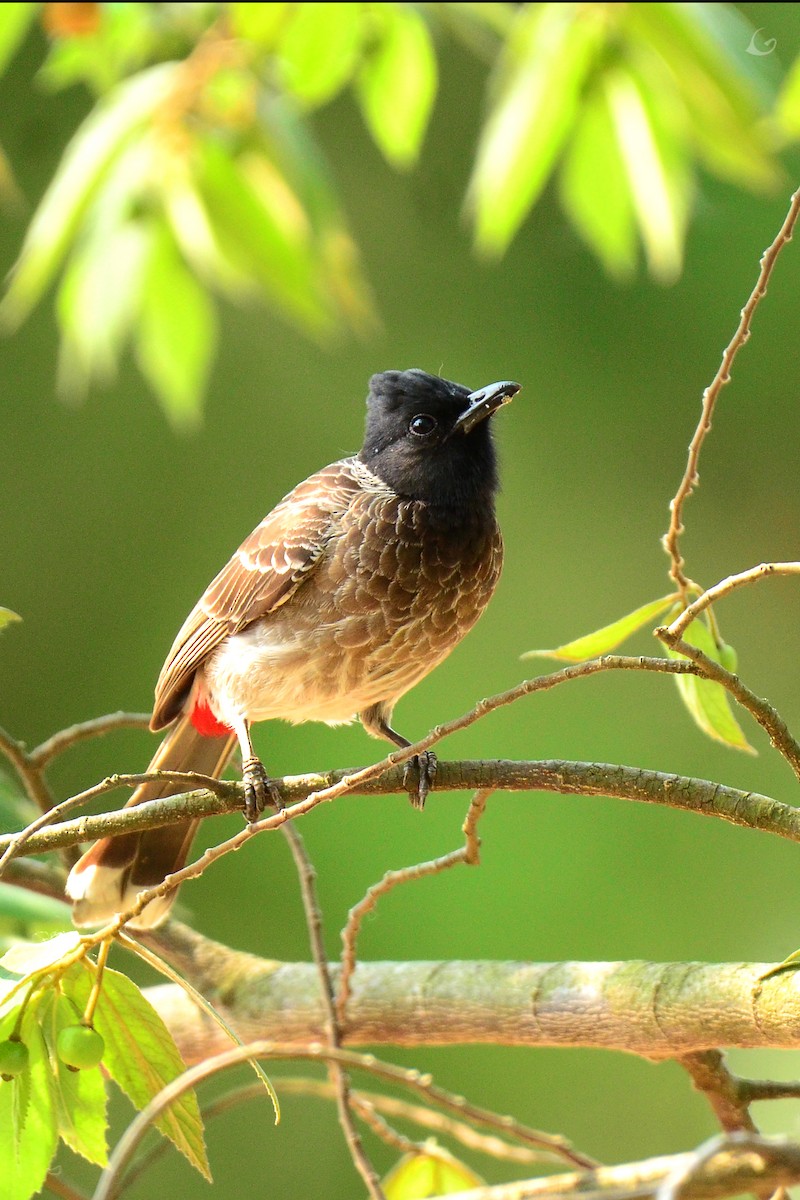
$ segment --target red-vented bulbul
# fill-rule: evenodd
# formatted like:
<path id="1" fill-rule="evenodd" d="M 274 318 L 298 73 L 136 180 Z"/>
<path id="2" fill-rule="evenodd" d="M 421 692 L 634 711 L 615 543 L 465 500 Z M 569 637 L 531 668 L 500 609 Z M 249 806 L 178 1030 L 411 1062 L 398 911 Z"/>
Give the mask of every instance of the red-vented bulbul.
<path id="1" fill-rule="evenodd" d="M 444 658 L 476 622 L 491 597 L 502 567 L 503 545 L 494 510 L 498 474 L 488 418 L 519 391 L 519 384 L 502 381 L 474 391 L 416 369 L 375 374 L 370 382 L 365 440 L 358 455 L 331 464 L 296 486 L 256 528 L 206 590 L 177 635 L 157 682 L 151 728 L 170 728 L 149 768 L 220 775 L 238 742 L 242 755 L 248 819 L 254 820 L 273 790 L 250 741 L 250 723 L 270 718 L 338 724 L 359 718 L 367 732 L 403 747 L 411 744 L 388 724 L 396 701 Z M 128 908 L 142 889 L 159 883 L 185 863 L 197 821 L 100 840 L 74 865 L 66 885 L 77 925 L 97 924 Z M 131 924 L 149 928 L 165 918 L 175 893 L 150 903 Z M 436 760 L 430 754 L 416 764 L 417 787 L 411 801 L 422 807 Z M 179 785 L 153 782 L 136 788 L 129 805 L 182 791 Z"/>

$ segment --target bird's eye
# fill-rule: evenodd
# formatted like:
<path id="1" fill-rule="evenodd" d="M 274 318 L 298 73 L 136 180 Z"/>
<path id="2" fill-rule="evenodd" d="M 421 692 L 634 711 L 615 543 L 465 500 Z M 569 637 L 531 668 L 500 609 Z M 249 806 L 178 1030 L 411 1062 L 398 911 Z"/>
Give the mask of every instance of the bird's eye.
<path id="1" fill-rule="evenodd" d="M 413 434 L 419 437 L 423 437 L 432 433 L 437 427 L 437 422 L 435 418 L 426 414 L 419 414 L 412 419 L 409 425 L 409 431 Z"/>

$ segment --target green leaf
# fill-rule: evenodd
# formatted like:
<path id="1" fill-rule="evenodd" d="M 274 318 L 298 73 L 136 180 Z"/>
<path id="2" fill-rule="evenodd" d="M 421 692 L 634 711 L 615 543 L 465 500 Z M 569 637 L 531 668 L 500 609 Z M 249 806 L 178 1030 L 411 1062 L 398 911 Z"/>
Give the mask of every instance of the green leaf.
<path id="1" fill-rule="evenodd" d="M 681 697 L 692 718 L 702 731 L 713 739 L 748 753 L 755 754 L 755 750 L 748 742 L 733 713 L 726 690 L 717 682 L 692 675 L 677 675 L 675 679 Z M 720 651 L 709 628 L 702 619 L 694 620 L 683 634 L 683 640 L 701 650 L 706 656 L 719 663 L 721 659 Z M 668 649 L 669 658 L 685 660 L 685 656 Z"/>
<path id="2" fill-rule="evenodd" d="M 66 930 L 71 924 L 69 908 L 64 902 L 25 889 L 0 882 L 0 921 L 26 925 L 34 924 L 38 926 L 53 925 Z"/>
<path id="3" fill-rule="evenodd" d="M 316 277 L 315 286 L 325 299 L 326 311 L 337 310 L 345 315 L 353 327 L 364 335 L 375 333 L 378 326 L 374 300 L 361 270 L 357 246 L 349 232 L 328 164 L 318 145 L 310 135 L 308 123 L 301 120 L 289 106 L 274 99 L 266 108 L 269 131 L 269 153 L 305 212 L 314 249 L 311 268 Z M 259 194 L 264 195 L 263 183 Z"/>
<path id="4" fill-rule="evenodd" d="M 0 966 L 6 971 L 23 978 L 56 965 L 77 949 L 81 943 L 81 936 L 73 930 L 58 935 L 48 940 L 37 943 L 20 943 L 13 946 L 0 959 Z"/>
<path id="5" fill-rule="evenodd" d="M 355 3 L 306 3 L 295 6 L 293 17 L 280 38 L 277 55 L 277 61 L 283 86 L 307 105 L 313 107 L 332 99 L 351 77 L 360 51 L 363 26 L 362 5 Z"/>
<path id="6" fill-rule="evenodd" d="M 766 119 L 770 88 L 764 86 L 772 63 L 745 52 L 754 28 L 729 5 L 655 3 L 627 6 L 623 21 L 641 70 L 650 77 L 666 68 L 675 95 L 671 106 L 685 109 L 687 138 L 693 142 L 698 155 L 714 173 L 737 184 L 762 189 L 774 186 L 781 177 Z"/>
<path id="7" fill-rule="evenodd" d="M 28 29 L 39 7 L 37 3 L 20 3 L 10 2 L 3 4 L 0 22 L 0 74 L 3 73 L 27 34 Z"/>
<path id="8" fill-rule="evenodd" d="M 37 81 L 45 87 L 55 91 L 77 84 L 85 84 L 96 93 L 101 94 L 108 91 L 123 78 L 132 74 L 147 62 L 173 56 L 166 51 L 168 34 L 164 23 L 154 19 L 150 5 L 129 0 L 125 3 L 99 5 L 100 15 L 95 29 L 86 30 L 71 36 L 63 36 L 52 39 L 49 54 L 38 74 Z"/>
<path id="9" fill-rule="evenodd" d="M 235 2 L 227 4 L 227 11 L 230 17 L 233 32 L 236 37 L 249 42 L 262 49 L 272 50 L 286 21 L 295 5 L 287 2 L 262 3 L 242 2 Z"/>
<path id="10" fill-rule="evenodd" d="M 551 650 L 533 650 L 522 654 L 521 659 L 545 657 L 571 662 L 580 662 L 612 651 L 636 631 L 654 621 L 675 603 L 675 593 L 648 603 L 604 627 Z"/>
<path id="11" fill-rule="evenodd" d="M 651 272 L 663 281 L 672 282 L 680 273 L 688 211 L 688 160 L 681 141 L 667 121 L 661 119 L 657 94 L 645 80 L 637 78 L 631 70 L 616 68 L 606 73 L 605 87 L 621 155 L 627 174 L 631 198 Z"/>
<path id="12" fill-rule="evenodd" d="M 18 614 L 7 608 L 0 606 L 0 630 L 1 630 L 10 624 L 17 622 L 21 622 L 22 618 Z"/>
<path id="13" fill-rule="evenodd" d="M 213 305 L 207 293 L 183 263 L 169 231 L 164 225 L 153 237 L 142 283 L 141 305 L 136 333 L 137 360 L 143 373 L 155 390 L 169 419 L 179 428 L 193 427 L 198 422 L 203 394 L 212 360 L 216 338 L 216 320 Z"/>
<path id="14" fill-rule="evenodd" d="M 101 227 L 76 249 L 65 272 L 58 296 L 57 306 L 62 335 L 68 344 L 66 360 L 62 359 L 60 389 L 68 398 L 84 392 L 89 382 L 96 377 L 104 381 L 113 377 L 123 345 L 141 305 L 144 279 L 152 242 L 152 230 L 149 222 L 129 221 L 110 228 Z M 109 263 L 114 263 L 114 271 L 109 271 Z"/>
<path id="15" fill-rule="evenodd" d="M 26 1012 L 20 1032 L 22 1040 L 29 1050 L 30 1062 L 27 1070 L 10 1082 L 0 1082 L 0 1162 L 2 1166 L 2 1200 L 27 1200 L 41 1189 L 56 1149 L 57 1131 L 52 1071 L 43 1036 L 35 1017 L 35 1006 L 30 1005 Z"/>
<path id="16" fill-rule="evenodd" d="M 186 979 L 168 963 L 156 953 L 136 942 L 125 940 L 124 944 L 138 956 L 183 989 L 186 993 L 208 1018 L 218 1025 L 235 1045 L 243 1047 L 244 1043 L 213 1005 Z M 273 1107 L 276 1125 L 280 1123 L 281 1112 L 279 1099 L 269 1077 L 256 1058 L 247 1060 L 264 1087 Z"/>
<path id="17" fill-rule="evenodd" d="M 207 138 L 197 145 L 197 175 L 198 189 L 210 218 L 218 244 L 226 258 L 239 270 L 263 288 L 296 320 L 312 331 L 320 331 L 330 326 L 330 315 L 317 284 L 312 246 L 313 229 L 303 205 L 278 167 L 263 152 L 253 151 L 246 158 L 234 159 L 225 145 L 216 138 Z"/>
<path id="18" fill-rule="evenodd" d="M 139 990 L 126 976 L 106 968 L 103 975 L 103 984 L 94 1017 L 94 1027 L 106 1042 L 103 1066 L 136 1107 L 141 1110 L 164 1086 L 185 1071 L 185 1065 L 172 1037 L 163 1021 Z M 203 1128 L 196 1095 L 192 1090 L 176 1100 L 155 1122 L 156 1126 L 187 1158 L 206 1179 L 211 1179 L 203 1136 Z M 91 978 L 84 970 L 70 986 L 69 996 L 83 1011 L 91 989 Z"/>
<path id="19" fill-rule="evenodd" d="M 87 209 L 103 182 L 110 167 L 167 97 L 174 83 L 176 63 L 163 63 L 144 71 L 121 84 L 100 103 L 81 126 L 67 147 L 55 174 L 30 224 L 5 297 L 0 305 L 0 321 L 13 329 L 22 322 L 50 284 L 79 228 Z"/>
<path id="20" fill-rule="evenodd" d="M 389 162 L 400 168 L 410 167 L 417 158 L 427 126 L 437 90 L 437 68 L 435 52 L 426 23 L 413 6 L 384 4 L 374 6 L 373 10 L 379 29 L 377 46 L 364 61 L 357 78 L 357 93 L 364 118 L 377 144 Z"/>
<path id="21" fill-rule="evenodd" d="M 609 274 L 621 279 L 628 279 L 634 272 L 637 255 L 637 243 L 633 209 L 627 175 L 617 139 L 605 89 L 601 82 L 583 104 L 576 130 L 566 154 L 561 177 L 561 197 L 566 212 L 592 251 L 600 258 Z"/>
<path id="22" fill-rule="evenodd" d="M 54 1092 L 58 1131 L 61 1138 L 75 1153 L 100 1166 L 106 1166 L 108 1159 L 106 1133 L 108 1124 L 106 1114 L 107 1092 L 100 1068 L 70 1070 L 59 1058 L 56 1047 L 59 1031 L 78 1024 L 82 1014 L 65 995 L 50 990 L 42 999 L 39 1016 L 54 1076 Z"/>
<path id="23" fill-rule="evenodd" d="M 441 1151 L 434 1153 L 409 1153 L 399 1160 L 382 1181 L 382 1189 L 387 1200 L 420 1200 L 482 1187 L 485 1181 L 457 1159 Z"/>
<path id="24" fill-rule="evenodd" d="M 787 74 L 777 107 L 776 115 L 784 133 L 790 138 L 795 139 L 800 138 L 800 57 L 798 57 Z"/>
<path id="25" fill-rule="evenodd" d="M 546 184 L 557 157 L 575 123 L 585 82 L 603 42 L 606 17 L 599 6 L 570 3 L 547 3 L 520 7 L 514 28 L 496 70 L 494 105 L 482 131 L 467 200 L 474 213 L 477 245 L 484 254 L 502 254 Z"/>

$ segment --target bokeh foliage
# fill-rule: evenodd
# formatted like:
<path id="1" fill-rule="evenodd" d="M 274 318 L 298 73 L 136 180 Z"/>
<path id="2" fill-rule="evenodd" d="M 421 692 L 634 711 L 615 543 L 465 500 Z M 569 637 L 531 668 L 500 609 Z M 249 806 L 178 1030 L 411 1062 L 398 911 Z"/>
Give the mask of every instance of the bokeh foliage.
<path id="1" fill-rule="evenodd" d="M 786 192 L 751 192 L 698 169 L 682 277 L 665 289 L 639 274 L 623 290 L 603 274 L 565 220 L 555 174 L 502 260 L 489 266 L 469 257 L 468 237 L 456 224 L 482 119 L 503 31 L 450 34 L 450 6 L 419 8 L 433 35 L 439 73 L 437 100 L 414 172 L 384 167 L 351 87 L 298 120 L 327 159 L 384 323 L 364 340 L 314 341 L 273 308 L 234 307 L 217 293 L 217 361 L 211 365 L 205 425 L 189 439 L 173 437 L 123 356 L 118 375 L 76 412 L 52 402 L 56 331 L 43 304 L 3 348 L 3 518 L 0 524 L 3 601 L 25 617 L 3 631 L 0 664 L 3 724 L 32 742 L 75 720 L 122 707 L 145 708 L 169 641 L 193 601 L 242 536 L 298 478 L 358 444 L 366 378 L 372 370 L 416 365 L 477 385 L 495 377 L 519 377 L 526 389 L 498 425 L 505 488 L 500 500 L 507 556 L 503 582 L 488 614 L 456 654 L 400 705 L 401 728 L 413 735 L 520 678 L 519 652 L 532 645 L 554 646 L 668 590 L 659 542 L 704 387 L 753 282 L 757 258 L 785 214 Z M 714 822 L 612 801 L 520 796 L 493 799 L 485 822 L 483 866 L 411 888 L 387 901 L 364 930 L 364 955 L 371 958 L 780 958 L 797 944 L 795 848 Z M 702 467 L 703 486 L 687 510 L 686 550 L 694 576 L 707 583 L 765 558 L 797 557 L 797 243 L 785 255 L 718 414 Z M 556 1130 L 607 1161 L 683 1148 L 712 1133 L 714 1123 L 677 1069 L 599 1053 L 464 1047 L 397 1054 L 458 1091 Z M 609 679 L 495 716 L 441 748 L 446 756 L 570 757 L 639 763 L 792 798 L 791 782 L 752 722 L 745 726 L 761 758 L 733 754 L 699 735 L 678 711 L 671 684 Z M 420 821 L 401 803 L 360 801 L 328 807 L 303 829 L 317 869 L 332 956 L 345 912 L 384 871 L 450 849 L 458 842 L 464 799 L 439 794 Z M 350 1197 L 357 1186 L 329 1105 L 294 1101 L 275 1132 L 267 1104 L 236 1110 L 208 1127 L 218 1195 L 264 1191 Z M 278 959 L 308 958 L 294 875 L 277 839 L 261 839 L 181 897 L 199 929 Z M 47 51 L 36 12 L 1 85 L 5 114 L 3 138 L 23 196 L 37 202 L 91 104 L 82 82 L 49 96 L 35 80 Z M 733 600 L 723 613 L 725 630 L 740 650 L 742 674 L 800 728 L 794 637 L 800 614 L 795 587 L 785 580 Z M 748 6 L 731 11 L 735 68 L 765 95 L 763 132 L 771 157 L 797 129 L 797 70 L 779 87 L 800 46 L 797 6 Z M 366 762 L 377 750 L 357 729 L 289 728 L 273 723 L 257 731 L 261 752 L 275 773 Z M 53 778 L 62 796 L 116 770 L 144 767 L 152 747 L 146 736 L 131 733 L 77 753 Z M 191 1197 L 205 1190 L 176 1155 L 143 1180 L 138 1194 L 171 1188 Z M 762 1053 L 740 1066 L 760 1075 L 800 1074 L 793 1056 Z M 5 266 L 17 255 L 23 232 L 13 213 L 0 232 Z M 790 1107 L 757 1113 L 763 1129 L 786 1131 L 796 1118 Z M 65 1155 L 66 1174 L 91 1186 L 91 1173 Z M 394 1156 L 377 1145 L 376 1159 L 387 1170 Z M 492 1168 L 492 1179 L 518 1174 L 517 1168 Z M 135 71 L 159 65 L 142 53 Z M 789 149 L 788 180 L 800 165 Z M 575 127 L 587 118 L 581 93 Z M 219 841 L 220 822 L 201 835 Z M 110 50 L 95 69 L 114 68 Z M 129 1118 L 117 1112 L 115 1136 Z"/>
<path id="2" fill-rule="evenodd" d="M 16 327 L 56 281 L 61 342 L 58 382 L 63 395 L 80 396 L 93 382 L 111 379 L 128 344 L 173 424 L 196 423 L 215 350 L 218 325 L 215 297 L 267 302 L 313 337 L 326 340 L 348 328 L 367 336 L 379 317 L 333 177 L 314 134 L 314 113 L 350 88 L 374 142 L 391 165 L 409 170 L 418 157 L 437 95 L 437 48 L 457 37 L 491 67 L 485 111 L 465 199 L 476 248 L 485 255 L 503 254 L 556 171 L 565 214 L 611 275 L 624 279 L 634 273 L 641 248 L 652 276 L 670 282 L 680 272 L 698 168 L 750 190 L 773 189 L 782 177 L 777 150 L 799 123 L 796 71 L 781 93 L 779 74 L 757 69 L 741 48 L 756 33 L 731 6 L 720 4 L 432 4 L 359 3 L 37 4 L 5 4 L 0 31 L 0 68 L 8 64 L 32 22 L 42 20 L 51 43 L 36 80 L 54 93 L 77 84 L 91 91 L 95 105 L 74 134 L 31 222 L 0 313 L 7 327 Z M 14 165 L 5 163 L 9 192 Z"/>

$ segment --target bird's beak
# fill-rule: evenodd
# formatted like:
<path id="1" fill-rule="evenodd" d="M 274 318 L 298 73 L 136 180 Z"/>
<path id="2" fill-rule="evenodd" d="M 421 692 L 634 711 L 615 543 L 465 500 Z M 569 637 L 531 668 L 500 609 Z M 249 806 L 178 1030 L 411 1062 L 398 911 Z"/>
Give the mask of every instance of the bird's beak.
<path id="1" fill-rule="evenodd" d="M 455 423 L 452 431 L 467 434 L 477 425 L 511 400 L 521 389 L 521 385 L 511 380 L 493 383 L 473 392 L 467 397 L 468 406 Z"/>

